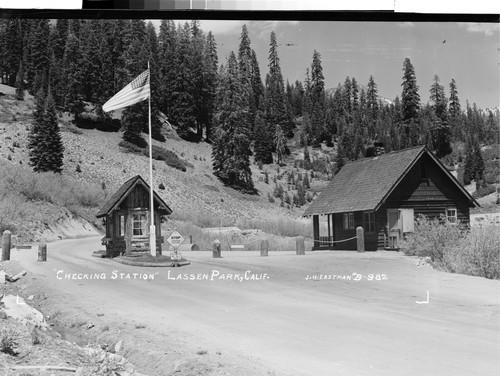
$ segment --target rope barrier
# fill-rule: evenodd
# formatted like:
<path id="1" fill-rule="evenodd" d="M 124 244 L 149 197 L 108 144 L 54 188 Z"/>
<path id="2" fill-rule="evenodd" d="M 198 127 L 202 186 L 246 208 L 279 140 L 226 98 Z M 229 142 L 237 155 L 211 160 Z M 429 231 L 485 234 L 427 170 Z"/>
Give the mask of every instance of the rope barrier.
<path id="1" fill-rule="evenodd" d="M 314 240 L 315 243 L 325 243 L 329 244 L 334 243 L 338 243 L 353 240 L 353 239 L 357 239 L 357 236 L 354 236 L 354 237 L 346 239 L 333 241 L 334 240 L 326 241 L 318 240 Z"/>

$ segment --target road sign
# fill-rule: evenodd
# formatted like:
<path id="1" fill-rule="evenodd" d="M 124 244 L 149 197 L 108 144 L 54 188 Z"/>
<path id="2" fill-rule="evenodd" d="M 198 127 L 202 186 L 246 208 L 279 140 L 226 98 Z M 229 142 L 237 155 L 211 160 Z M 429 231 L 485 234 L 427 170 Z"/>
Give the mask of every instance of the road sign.
<path id="1" fill-rule="evenodd" d="M 171 235 L 167 238 L 167 242 L 174 248 L 175 251 L 184 241 L 184 237 L 176 230 L 174 230 Z"/>

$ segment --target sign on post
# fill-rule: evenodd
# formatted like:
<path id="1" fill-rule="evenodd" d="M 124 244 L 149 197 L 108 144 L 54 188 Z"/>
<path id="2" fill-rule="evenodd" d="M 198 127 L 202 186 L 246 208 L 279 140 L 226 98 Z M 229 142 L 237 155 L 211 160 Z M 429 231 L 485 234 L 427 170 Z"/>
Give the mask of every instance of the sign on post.
<path id="1" fill-rule="evenodd" d="M 176 230 L 174 228 L 174 230 L 171 234 L 167 239 L 167 241 L 174 249 L 176 252 L 179 247 L 184 241 L 185 240 L 183 236 Z"/>

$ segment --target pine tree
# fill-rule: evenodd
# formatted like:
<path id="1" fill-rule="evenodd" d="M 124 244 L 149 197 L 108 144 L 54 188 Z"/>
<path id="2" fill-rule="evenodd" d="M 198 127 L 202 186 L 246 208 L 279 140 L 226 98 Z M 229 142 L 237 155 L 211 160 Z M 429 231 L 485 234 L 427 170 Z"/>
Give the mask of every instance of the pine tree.
<path id="1" fill-rule="evenodd" d="M 285 153 L 286 143 L 286 138 L 282 129 L 280 125 L 277 125 L 275 129 L 274 141 L 276 153 L 277 153 L 277 161 L 278 165 L 282 165 L 283 163 L 283 157 Z"/>
<path id="2" fill-rule="evenodd" d="M 370 137 L 374 138 L 375 134 L 375 127 L 378 117 L 379 108 L 378 103 L 378 91 L 377 86 L 374 80 L 373 76 L 370 76 L 367 87 L 366 100 L 366 104 L 368 112 L 370 121 L 369 129 L 368 129 Z"/>
<path id="3" fill-rule="evenodd" d="M 449 103 L 448 110 L 450 121 L 452 127 L 452 131 L 454 138 L 463 139 L 465 133 L 462 128 L 462 123 L 461 108 L 456 83 L 454 79 L 452 79 L 449 85 L 450 91 Z"/>
<path id="4" fill-rule="evenodd" d="M 179 26 L 176 33 L 177 38 L 174 59 L 174 64 L 176 71 L 170 83 L 172 91 L 172 95 L 170 99 L 169 117 L 172 124 L 177 126 L 177 131 L 181 137 L 187 138 L 191 129 L 196 127 L 196 121 L 195 106 L 192 89 L 193 87 L 193 73 L 191 67 L 191 40 L 190 36 L 191 32 L 189 23 L 185 23 L 183 27 Z"/>
<path id="5" fill-rule="evenodd" d="M 420 97 L 418 93 L 418 89 L 415 72 L 414 68 L 409 58 L 405 58 L 403 65 L 403 81 L 402 85 L 403 87 L 401 100 L 402 112 L 402 147 L 404 148 L 418 145 L 419 132 L 418 115 L 420 104 Z"/>
<path id="6" fill-rule="evenodd" d="M 68 36 L 65 48 L 63 65 L 64 67 L 64 75 L 66 78 L 66 84 L 64 92 L 64 99 L 63 106 L 74 115 L 76 121 L 80 113 L 83 111 L 84 107 L 82 92 L 82 78 L 80 64 L 80 43 L 74 31 L 75 22 L 70 22 Z"/>
<path id="7" fill-rule="evenodd" d="M 34 121 L 30 132 L 28 145 L 30 158 L 30 164 L 35 172 L 45 172 L 50 171 L 58 173 L 62 172 L 64 147 L 63 145 L 58 123 L 54 99 L 49 88 L 46 101 L 44 101 L 42 90 L 38 92 L 36 100 L 36 108 L 34 112 Z"/>
<path id="8" fill-rule="evenodd" d="M 225 184 L 248 193 L 254 193 L 255 191 L 252 179 L 249 158 L 251 154 L 248 121 L 249 104 L 246 89 L 242 84 L 240 80 L 238 66 L 235 55 L 231 51 L 218 92 L 218 105 L 216 116 L 217 126 L 214 135 L 212 154 L 214 174 L 222 180 Z"/>
<path id="9" fill-rule="evenodd" d="M 448 124 L 448 116 L 446 104 L 446 99 L 443 86 L 439 85 L 439 78 L 436 74 L 434 77 L 434 82 L 431 87 L 430 92 L 430 99 L 432 102 L 432 109 L 434 113 L 434 119 L 432 122 L 431 136 L 432 140 L 433 148 L 436 152 L 437 158 L 442 158 L 452 152 L 451 144 L 450 140 L 451 134 Z"/>
<path id="10" fill-rule="evenodd" d="M 483 157 L 482 158 L 481 148 L 478 141 L 474 140 L 472 153 L 473 151 L 474 167 L 474 178 L 476 182 L 476 184 L 480 186 L 482 184 L 484 184 L 484 175 L 485 165 Z"/>
<path id="11" fill-rule="evenodd" d="M 359 100 L 359 87 L 355 78 L 353 76 L 351 83 L 352 101 L 352 105 L 353 113 L 355 113 L 360 110 L 359 109 L 360 105 Z"/>
<path id="12" fill-rule="evenodd" d="M 260 111 L 258 111 L 255 118 L 254 135 L 253 137 L 254 141 L 254 155 L 255 161 L 265 164 L 269 164 L 273 163 L 273 158 L 272 151 L 274 147 L 272 137 L 269 137 L 268 127 L 264 117 L 264 114 Z"/>
<path id="13" fill-rule="evenodd" d="M 35 109 L 33 112 L 33 120 L 28 137 L 28 143 L 29 157 L 30 161 L 29 164 L 37 171 L 40 162 L 42 151 L 42 138 L 43 124 L 45 112 L 45 95 L 41 88 L 35 97 Z"/>
<path id="14" fill-rule="evenodd" d="M 285 91 L 283 78 L 277 49 L 278 45 L 274 31 L 272 31 L 270 39 L 270 47 L 268 61 L 269 71 L 265 81 L 265 103 L 266 120 L 269 125 L 271 132 L 275 133 L 274 129 L 279 124 L 286 137 L 293 137 L 293 123 L 287 114 Z"/>
<path id="15" fill-rule="evenodd" d="M 311 108 L 310 112 L 311 126 L 311 136 L 310 138 L 312 146 L 318 146 L 325 137 L 325 105 L 326 98 L 325 94 L 323 70 L 321 63 L 321 55 L 314 49 L 313 56 L 313 61 L 311 67 Z"/>
<path id="16" fill-rule="evenodd" d="M 209 143 L 211 141 L 211 137 L 213 125 L 213 119 L 215 108 L 216 88 L 218 77 L 217 71 L 218 67 L 218 61 L 216 43 L 212 33 L 210 31 L 207 36 L 204 49 L 203 64 L 204 85 L 202 89 L 201 121 L 206 129 L 206 139 Z"/>
<path id="17" fill-rule="evenodd" d="M 46 148 L 43 153 L 42 162 L 39 166 L 39 171 L 52 171 L 56 173 L 61 173 L 63 164 L 64 148 L 60 132 L 56 111 L 55 102 L 51 93 L 50 86 L 48 90 L 47 102 L 44 117 L 43 129 L 44 139 L 42 143 Z"/>
<path id="18" fill-rule="evenodd" d="M 24 100 L 24 73 L 23 64 L 20 60 L 19 67 L 16 78 L 16 94 L 15 96 L 17 100 Z"/>
<path id="19" fill-rule="evenodd" d="M 192 75 L 192 86 L 191 88 L 196 131 L 197 139 L 201 141 L 203 134 L 204 120 L 202 111 L 204 107 L 204 103 L 203 102 L 205 98 L 203 94 L 204 87 L 207 85 L 204 81 L 205 76 L 204 73 L 204 59 L 203 52 L 204 54 L 205 37 L 199 25 L 199 21 L 194 19 L 191 23 L 191 43 L 190 60 Z"/>
<path id="20" fill-rule="evenodd" d="M 456 118 L 460 115 L 461 111 L 460 100 L 459 102 L 458 92 L 455 80 L 453 79 L 452 79 L 449 85 L 450 89 L 449 106 L 449 114 L 452 119 Z"/>
<path id="21" fill-rule="evenodd" d="M 4 32 L 1 39 L 1 50 L 2 54 L 1 59 L 2 83 L 5 76 L 6 78 L 5 83 L 11 86 L 15 85 L 17 75 L 19 67 L 19 63 L 23 58 L 23 47 L 21 42 L 22 38 L 21 20 L 12 18 L 5 21 Z"/>
<path id="22" fill-rule="evenodd" d="M 466 144 L 464 166 L 463 181 L 464 185 L 469 185 L 474 178 L 475 172 L 474 160 L 475 158 L 471 138 L 469 137 L 466 142 Z"/>

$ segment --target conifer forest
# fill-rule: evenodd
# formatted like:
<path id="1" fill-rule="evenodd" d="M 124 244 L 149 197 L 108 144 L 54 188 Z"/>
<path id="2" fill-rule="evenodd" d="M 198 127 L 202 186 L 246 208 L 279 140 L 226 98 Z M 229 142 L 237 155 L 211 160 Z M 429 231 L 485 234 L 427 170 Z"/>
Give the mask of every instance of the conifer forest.
<path id="1" fill-rule="evenodd" d="M 242 27 L 237 51 L 230 52 L 225 61 L 218 61 L 216 35 L 201 29 L 199 20 L 182 23 L 174 20 L 162 20 L 158 28 L 145 20 L 107 19 L 1 19 L 0 24 L 0 83 L 16 87 L 16 98 L 22 100 L 26 91 L 37 99 L 30 139 L 30 163 L 35 171 L 61 171 L 64 149 L 57 127 L 57 116 L 64 112 L 72 116 L 77 127 L 96 122 L 105 131 L 123 131 L 123 141 L 141 147 L 147 146 L 141 132 L 148 132 L 148 101 L 125 108 L 119 120 L 102 111 L 102 105 L 150 65 L 152 116 L 152 137 L 161 142 L 165 140 L 161 130 L 167 121 L 182 139 L 193 142 L 209 142 L 212 146 L 213 173 L 227 185 L 249 193 L 255 192 L 250 165 L 282 164 L 289 150 L 289 139 L 298 139 L 304 151 L 304 167 L 309 168 L 309 150 L 323 145 L 334 148 L 336 157 L 330 161 L 333 174 L 349 161 L 375 155 L 381 147 L 387 152 L 426 144 L 445 165 L 463 164 L 459 178 L 464 185 L 474 181 L 482 188 L 498 183 L 498 165 L 481 148 L 493 144 L 498 155 L 499 108 L 486 110 L 460 96 L 460 81 L 441 82 L 437 73 L 431 83 L 418 81 L 418 70 L 408 57 L 401 62 L 401 70 L 393 73 L 401 78 L 401 95 L 388 101 L 378 95 L 377 77 L 370 76 L 368 82 L 360 82 L 354 77 L 347 77 L 335 87 L 325 88 L 321 51 L 310 51 L 310 66 L 304 66 L 304 81 L 289 82 L 282 74 L 278 40 L 274 31 L 270 32 L 266 71 L 262 72 L 246 26 Z M 465 145 L 459 153 L 455 148 L 456 144 Z"/>

